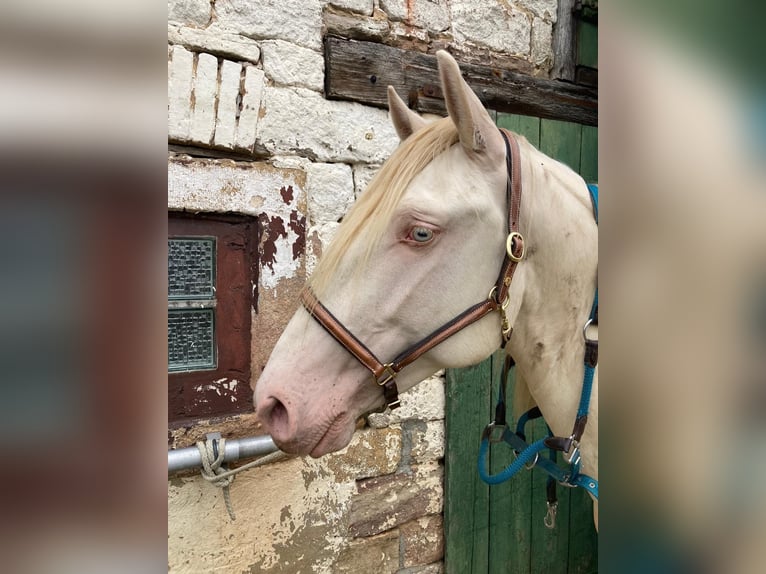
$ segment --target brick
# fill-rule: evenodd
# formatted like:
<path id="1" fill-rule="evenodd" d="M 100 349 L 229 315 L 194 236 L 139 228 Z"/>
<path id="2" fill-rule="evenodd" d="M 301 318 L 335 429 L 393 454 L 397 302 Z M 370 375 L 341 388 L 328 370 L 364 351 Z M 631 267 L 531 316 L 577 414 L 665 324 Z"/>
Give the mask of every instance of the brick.
<path id="1" fill-rule="evenodd" d="M 399 562 L 399 534 L 396 530 L 376 536 L 354 541 L 344 549 L 340 553 L 332 571 L 337 574 L 354 574 L 367 573 L 384 574 L 388 573 L 393 574 L 398 570 Z"/>
<path id="2" fill-rule="evenodd" d="M 194 55 L 180 46 L 173 46 L 171 60 L 169 65 L 170 69 L 168 84 L 168 133 L 169 139 L 177 141 L 188 141 L 191 113 L 192 75 Z"/>
<path id="3" fill-rule="evenodd" d="M 194 101 L 190 126 L 189 139 L 194 142 L 208 145 L 212 143 L 216 120 L 215 111 L 215 105 L 218 80 L 217 76 L 218 70 L 218 62 L 217 58 L 209 54 L 202 53 L 197 55 L 197 63 L 193 89 Z"/>
<path id="4" fill-rule="evenodd" d="M 427 565 L 442 560 L 444 556 L 444 540 L 443 519 L 441 515 L 430 515 L 402 525 L 399 528 L 401 544 L 402 563 L 404 567 L 409 567 L 421 565 Z"/>
<path id="5" fill-rule="evenodd" d="M 277 84 L 289 86 L 298 86 L 321 92 L 324 86 L 324 59 L 321 53 L 281 40 L 270 40 L 262 42 L 263 62 L 263 69 L 266 75 Z"/>
<path id="6" fill-rule="evenodd" d="M 256 41 L 214 26 L 204 29 L 168 24 L 168 41 L 173 44 L 179 44 L 198 51 L 205 52 L 234 60 L 258 63 L 260 56 L 260 49 Z"/>
<path id="7" fill-rule="evenodd" d="M 260 115 L 260 110 L 264 86 L 264 75 L 263 71 L 253 66 L 245 66 L 245 72 L 244 91 L 242 94 L 242 108 L 240 114 L 235 142 L 235 147 L 252 152 L 256 137 L 256 133 Z"/>
<path id="8" fill-rule="evenodd" d="M 293 0 L 260 0 L 256 3 L 249 0 L 229 0 L 216 3 L 217 24 L 235 33 L 256 39 L 288 39 L 298 45 L 317 50 L 322 49 L 322 28 L 321 5 L 319 1 Z"/>
<path id="9" fill-rule="evenodd" d="M 337 222 L 346 212 L 352 203 L 354 198 L 352 173 L 350 166 L 343 164 L 310 164 L 307 169 L 307 185 L 309 218 L 312 224 L 319 224 Z"/>
<path id="10" fill-rule="evenodd" d="M 478 46 L 487 48 L 502 53 L 525 56 L 529 55 L 531 26 L 528 16 L 522 12 L 506 6 L 498 2 L 489 2 L 477 3 L 473 0 L 453 0 L 451 4 L 452 26 L 452 32 L 457 43 L 472 42 Z"/>
<path id="11" fill-rule="evenodd" d="M 238 102 L 240 87 L 241 65 L 228 60 L 223 60 L 221 68 L 221 79 L 219 89 L 218 104 L 214 142 L 217 147 L 233 149 L 236 137 L 238 120 Z"/>
<path id="12" fill-rule="evenodd" d="M 352 498 L 349 516 L 349 531 L 353 536 L 360 537 L 372 536 L 391 529 L 420 517 L 441 512 L 443 503 L 443 470 L 437 465 L 424 465 L 407 474 L 401 473 L 364 480 L 357 483 L 358 493 Z"/>
<path id="13" fill-rule="evenodd" d="M 398 139 L 388 117 L 387 111 L 363 106 L 359 103 L 326 100 L 318 93 L 301 88 L 265 87 L 263 99 L 263 117 L 259 120 L 257 141 L 268 152 L 277 155 L 300 155 L 319 162 L 382 163 L 398 145 Z"/>

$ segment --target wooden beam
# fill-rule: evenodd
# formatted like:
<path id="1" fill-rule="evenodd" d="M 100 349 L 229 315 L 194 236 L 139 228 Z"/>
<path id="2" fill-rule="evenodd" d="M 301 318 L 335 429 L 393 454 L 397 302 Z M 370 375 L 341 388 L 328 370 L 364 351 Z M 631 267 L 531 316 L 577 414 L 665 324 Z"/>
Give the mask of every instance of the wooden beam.
<path id="1" fill-rule="evenodd" d="M 553 28 L 553 65 L 551 73 L 553 78 L 569 81 L 575 81 L 576 51 L 576 21 L 574 13 L 575 0 L 559 0 L 557 15 L 557 20 Z"/>
<path id="2" fill-rule="evenodd" d="M 328 99 L 350 100 L 380 107 L 387 107 L 386 86 L 393 85 L 413 110 L 446 115 L 435 56 L 374 43 L 327 37 L 325 41 L 325 94 Z M 507 70 L 472 64 L 460 64 L 463 76 L 487 108 L 504 112 L 575 122 L 588 125 L 597 125 L 598 106 L 597 89 L 554 80 L 536 78 Z"/>

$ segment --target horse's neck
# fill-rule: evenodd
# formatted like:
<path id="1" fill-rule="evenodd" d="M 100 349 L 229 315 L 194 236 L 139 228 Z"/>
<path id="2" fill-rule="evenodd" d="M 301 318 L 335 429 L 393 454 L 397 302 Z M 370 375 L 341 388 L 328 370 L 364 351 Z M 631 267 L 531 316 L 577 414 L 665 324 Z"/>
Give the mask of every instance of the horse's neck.
<path id="1" fill-rule="evenodd" d="M 567 436 L 571 432 L 580 396 L 583 372 L 583 340 L 582 329 L 588 317 L 594 294 L 597 259 L 597 232 L 584 182 L 575 174 L 530 147 L 523 152 L 525 159 L 523 166 L 524 194 L 522 200 L 521 225 L 526 237 L 529 258 L 519 267 L 521 295 L 519 308 L 513 322 L 513 334 L 510 344 L 510 350 L 534 400 L 538 404 L 555 434 Z"/>

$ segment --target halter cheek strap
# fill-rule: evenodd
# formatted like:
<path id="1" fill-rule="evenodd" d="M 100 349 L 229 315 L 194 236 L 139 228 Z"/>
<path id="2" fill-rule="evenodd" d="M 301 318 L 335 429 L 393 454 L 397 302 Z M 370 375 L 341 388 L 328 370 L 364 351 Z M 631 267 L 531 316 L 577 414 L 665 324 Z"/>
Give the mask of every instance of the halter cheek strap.
<path id="1" fill-rule="evenodd" d="M 506 252 L 498 278 L 487 299 L 472 306 L 400 353 L 390 363 L 384 363 L 320 302 L 310 288 L 304 289 L 301 299 L 303 305 L 313 318 L 353 356 L 372 373 L 374 382 L 382 388 L 387 408 L 394 409 L 400 406 L 396 378 L 400 371 L 415 361 L 424 354 L 450 337 L 494 311 L 500 311 L 502 320 L 502 347 L 506 346 L 511 334 L 511 329 L 505 316 L 505 309 L 508 304 L 508 291 L 517 265 L 525 256 L 524 240 L 518 227 L 521 198 L 521 169 L 518 143 L 510 132 L 500 129 L 506 148 L 506 165 L 507 173 L 506 188 L 509 234 L 506 241 Z"/>

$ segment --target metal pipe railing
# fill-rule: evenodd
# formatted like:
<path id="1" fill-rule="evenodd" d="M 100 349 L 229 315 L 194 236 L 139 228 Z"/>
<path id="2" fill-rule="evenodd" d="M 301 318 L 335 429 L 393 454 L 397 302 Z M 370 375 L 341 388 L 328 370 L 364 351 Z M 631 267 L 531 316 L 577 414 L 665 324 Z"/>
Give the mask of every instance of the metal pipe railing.
<path id="1" fill-rule="evenodd" d="M 237 439 L 227 439 L 224 448 L 224 462 L 231 462 L 241 459 L 265 455 L 279 450 L 269 435 Z M 199 449 L 195 446 L 179 449 L 168 450 L 168 474 L 184 470 L 202 467 L 202 458 Z M 211 433 L 207 435 L 208 440 L 221 438 L 220 433 Z"/>

